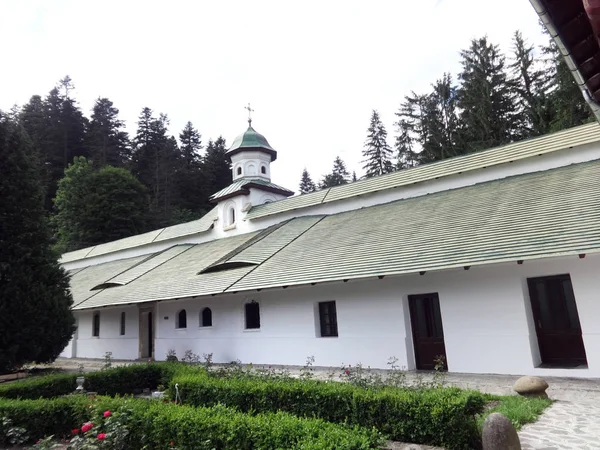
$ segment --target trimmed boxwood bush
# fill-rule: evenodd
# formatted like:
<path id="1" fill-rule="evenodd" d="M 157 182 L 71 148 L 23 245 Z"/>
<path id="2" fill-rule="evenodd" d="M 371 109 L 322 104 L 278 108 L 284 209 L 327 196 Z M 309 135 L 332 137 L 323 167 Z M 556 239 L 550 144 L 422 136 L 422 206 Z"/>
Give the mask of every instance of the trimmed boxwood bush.
<path id="1" fill-rule="evenodd" d="M 94 392 L 104 395 L 130 394 L 145 388 L 154 389 L 161 384 L 166 386 L 175 373 L 185 373 L 191 369 L 187 366 L 164 363 L 153 363 L 149 364 L 138 364 L 82 374 L 85 378 L 84 387 L 87 391 Z M 77 374 L 54 374 L 45 376 L 35 377 L 0 385 L 0 397 L 9 398 L 35 399 L 42 398 L 52 398 L 73 393 L 76 387 Z"/>
<path id="2" fill-rule="evenodd" d="M 318 417 L 330 422 L 364 426 L 369 428 L 374 427 L 394 440 L 400 441 L 442 446 L 451 449 L 473 448 L 480 441 L 475 416 L 483 411 L 485 401 L 483 395 L 478 392 L 461 390 L 456 388 L 417 389 L 365 389 L 343 383 L 327 383 L 319 381 L 305 381 L 286 379 L 265 381 L 255 378 L 219 378 L 201 373 L 177 376 L 172 379 L 169 391 L 173 394 L 175 382 L 179 385 L 179 391 L 184 404 L 200 406 L 210 406 L 220 403 L 247 412 L 285 411 L 303 417 Z"/>
<path id="3" fill-rule="evenodd" d="M 219 405 L 209 408 L 184 406 L 146 400 L 98 397 L 92 401 L 92 409 L 88 397 L 75 395 L 56 399 L 22 400 L 10 400 L 0 399 L 0 417 L 10 417 L 14 425 L 28 429 L 31 439 L 36 440 L 48 435 L 67 436 L 72 428 L 78 428 L 93 416 L 101 417 L 103 411 L 110 410 L 118 413 L 121 408 L 126 408 L 123 425 L 129 428 L 128 448 L 135 450 L 145 448 L 170 448 L 171 441 L 177 449 L 220 449 L 227 450 L 252 449 L 257 450 L 278 449 L 327 450 L 357 450 L 379 448 L 382 442 L 381 435 L 376 431 L 333 424 L 317 419 L 302 419 L 283 412 L 249 415 Z M 97 430 L 102 428 L 101 419 L 93 422 Z"/>
<path id="4" fill-rule="evenodd" d="M 7 398 L 13 398 L 32 399 L 57 397 L 71 393 L 76 389 L 76 379 L 77 375 L 73 374 L 53 374 L 49 375 L 29 378 L 0 385 L 0 397 Z"/>

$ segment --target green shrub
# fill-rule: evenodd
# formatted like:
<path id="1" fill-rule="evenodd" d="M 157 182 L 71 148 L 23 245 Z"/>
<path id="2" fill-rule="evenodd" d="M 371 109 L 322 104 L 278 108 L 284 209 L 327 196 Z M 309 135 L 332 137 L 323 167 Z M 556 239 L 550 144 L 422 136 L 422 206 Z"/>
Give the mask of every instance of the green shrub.
<path id="1" fill-rule="evenodd" d="M 92 419 L 95 432 L 103 431 L 103 411 L 110 410 L 118 414 L 121 426 L 127 427 L 128 448 L 133 450 L 145 448 L 168 449 L 171 441 L 179 450 L 194 449 L 221 449 L 226 450 L 253 449 L 258 450 L 277 449 L 328 450 L 357 450 L 378 448 L 382 442 L 381 435 L 376 431 L 333 424 L 317 419 L 302 419 L 283 412 L 249 415 L 219 405 L 211 408 L 184 406 L 146 400 L 98 397 L 91 402 L 93 408 L 88 408 L 90 401 L 84 396 L 71 396 L 57 399 L 22 400 L 0 400 L 0 415 L 11 419 L 15 425 L 28 429 L 33 440 L 41 439 L 44 435 L 68 436 L 73 428 L 80 428 L 83 423 Z"/>
<path id="2" fill-rule="evenodd" d="M 88 400 L 86 396 L 71 396 L 52 399 L 26 400 L 0 399 L 0 417 L 9 418 L 15 426 L 24 428 L 31 439 L 35 440 L 46 435 L 69 435 L 74 425 L 82 422 L 88 413 Z"/>
<path id="3" fill-rule="evenodd" d="M 266 381 L 254 378 L 219 378 L 200 373 L 175 376 L 171 381 L 169 392 L 173 395 L 175 382 L 179 385 L 179 391 L 184 404 L 199 406 L 211 406 L 219 403 L 236 408 L 243 412 L 267 412 L 284 411 L 303 417 L 317 417 L 330 422 L 357 425 L 369 428 L 374 427 L 394 440 L 441 446 L 451 449 L 471 448 L 477 445 L 479 437 L 475 416 L 482 411 L 485 401 L 481 393 L 453 388 L 423 389 L 392 389 L 369 390 L 343 383 L 331 383 L 285 379 Z"/>
<path id="4" fill-rule="evenodd" d="M 7 398 L 17 398 L 28 399 L 49 398 L 56 397 L 74 392 L 76 387 L 76 374 L 52 374 L 50 375 L 35 377 L 25 379 L 0 385 L 0 397 Z"/>
<path id="5" fill-rule="evenodd" d="M 163 363 L 154 363 L 150 364 L 138 364 L 113 368 L 96 372 L 84 373 L 84 388 L 88 391 L 106 395 L 129 394 L 141 389 L 153 389 L 161 384 L 166 385 L 175 374 L 188 372 L 192 369 L 184 365 Z M 17 398 L 28 399 L 51 398 L 69 394 L 75 392 L 77 374 L 53 374 L 13 382 L 0 386 L 0 398 Z"/>

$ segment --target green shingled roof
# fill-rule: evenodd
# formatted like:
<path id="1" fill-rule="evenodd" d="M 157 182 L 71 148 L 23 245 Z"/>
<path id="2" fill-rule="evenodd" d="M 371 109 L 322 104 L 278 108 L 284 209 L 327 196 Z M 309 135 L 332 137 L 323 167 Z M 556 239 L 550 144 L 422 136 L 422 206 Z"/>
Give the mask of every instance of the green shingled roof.
<path id="1" fill-rule="evenodd" d="M 294 193 L 283 187 L 277 185 L 265 179 L 257 177 L 243 177 L 231 183 L 232 184 L 212 195 L 209 199 L 213 202 L 240 194 L 247 195 L 249 187 L 253 187 L 267 191 L 290 196 Z"/>
<path id="2" fill-rule="evenodd" d="M 294 285 L 386 275 L 394 275 L 512 261 L 600 252 L 600 196 L 598 190 L 600 175 L 600 160 L 535 173 L 527 174 L 332 215 L 296 218 L 260 233 L 252 233 L 195 245 L 124 286 L 105 289 L 81 303 L 98 280 L 125 271 L 127 264 L 134 266 L 141 262 L 135 259 L 89 267 L 73 276 L 72 283 L 77 309 Z M 257 265 L 197 274 L 215 262 L 229 259 L 250 262 Z M 87 272 L 89 278 L 81 277 Z"/>
<path id="3" fill-rule="evenodd" d="M 254 150 L 265 151 L 271 155 L 271 161 L 276 161 L 277 153 L 270 145 L 265 137 L 261 134 L 255 131 L 250 125 L 244 133 L 236 137 L 231 146 L 227 151 L 226 154 L 230 156 L 243 150 Z"/>
<path id="4" fill-rule="evenodd" d="M 189 235 L 201 233 L 208 231 L 213 227 L 213 223 L 217 218 L 217 208 L 215 207 L 201 218 L 193 221 L 168 227 L 102 244 L 66 253 L 61 256 L 60 263 L 65 263 L 93 257 L 131 248 L 137 247 Z"/>
<path id="5" fill-rule="evenodd" d="M 485 168 L 496 165 L 506 163 L 600 141 L 600 124 L 596 122 L 558 132 L 490 149 L 421 166 L 347 184 L 266 204 L 254 206 L 247 215 L 247 219 L 256 219 L 297 209 L 349 198 L 389 189 L 400 187 Z"/>

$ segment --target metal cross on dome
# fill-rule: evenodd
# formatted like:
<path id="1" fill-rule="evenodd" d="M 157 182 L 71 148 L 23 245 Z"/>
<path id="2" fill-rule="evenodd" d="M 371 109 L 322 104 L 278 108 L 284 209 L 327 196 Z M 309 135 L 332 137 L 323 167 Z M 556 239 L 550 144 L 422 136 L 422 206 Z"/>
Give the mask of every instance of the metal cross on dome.
<path id="1" fill-rule="evenodd" d="M 252 122 L 251 113 L 255 111 L 251 108 L 250 103 L 248 103 L 248 105 L 244 107 L 248 112 L 248 121 L 250 127 Z"/>

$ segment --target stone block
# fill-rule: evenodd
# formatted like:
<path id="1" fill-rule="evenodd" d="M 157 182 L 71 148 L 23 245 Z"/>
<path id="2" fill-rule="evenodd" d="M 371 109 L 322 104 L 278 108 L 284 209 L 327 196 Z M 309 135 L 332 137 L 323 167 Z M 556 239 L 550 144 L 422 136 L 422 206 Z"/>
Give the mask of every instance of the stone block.
<path id="1" fill-rule="evenodd" d="M 533 397 L 548 398 L 547 393 L 545 392 L 548 387 L 548 383 L 541 378 L 533 376 L 525 376 L 518 379 L 513 386 L 513 390 L 515 390 L 518 394 L 529 397 Z"/>
<path id="2" fill-rule="evenodd" d="M 482 438 L 483 450 L 521 450 L 520 441 L 516 430 L 510 420 L 500 413 L 491 413 L 486 419 L 483 425 Z"/>

